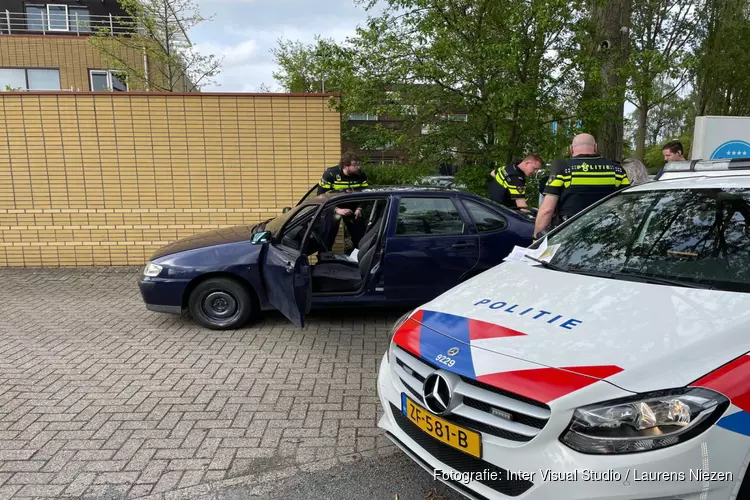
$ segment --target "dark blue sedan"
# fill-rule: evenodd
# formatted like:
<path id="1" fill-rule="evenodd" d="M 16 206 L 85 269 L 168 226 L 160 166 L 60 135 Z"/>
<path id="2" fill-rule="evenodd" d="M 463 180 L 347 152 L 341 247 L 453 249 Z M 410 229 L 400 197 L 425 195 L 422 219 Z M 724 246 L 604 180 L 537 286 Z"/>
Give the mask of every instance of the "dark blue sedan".
<path id="1" fill-rule="evenodd" d="M 277 309 L 298 327 L 304 327 L 304 317 L 312 307 L 367 306 L 414 306 L 432 299 L 462 282 L 500 263 L 516 245 L 527 246 L 532 242 L 533 218 L 469 193 L 437 188 L 411 187 L 369 189 L 347 193 L 308 194 L 299 204 L 278 217 L 254 226 L 237 226 L 194 235 L 161 248 L 150 259 L 138 284 L 147 309 L 178 314 L 187 308 L 197 322 L 211 329 L 234 329 L 244 325 L 260 311 Z M 352 249 L 340 248 L 342 240 L 351 243 L 352 237 L 340 238 L 339 227 L 347 234 L 349 224 L 340 224 L 341 217 L 358 228 Z M 336 214 L 337 209 L 349 209 L 342 214 Z"/>

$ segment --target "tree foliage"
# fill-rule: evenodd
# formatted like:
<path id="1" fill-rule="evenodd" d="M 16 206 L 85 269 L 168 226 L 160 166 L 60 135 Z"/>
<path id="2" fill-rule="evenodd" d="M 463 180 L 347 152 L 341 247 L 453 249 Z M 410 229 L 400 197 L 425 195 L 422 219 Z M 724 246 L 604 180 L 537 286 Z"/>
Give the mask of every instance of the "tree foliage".
<path id="1" fill-rule="evenodd" d="M 353 37 L 342 43 L 320 38 L 310 45 L 282 39 L 274 53 L 279 68 L 273 77 L 289 92 L 338 92 L 330 104 L 342 112 L 344 138 L 364 150 L 393 149 L 403 152 L 405 163 L 433 168 L 445 163 L 462 165 L 462 181 L 480 191 L 490 168 L 534 150 L 547 159 L 566 155 L 571 136 L 581 131 L 594 133 L 605 156 L 618 160 L 632 155 L 643 159 L 651 169 L 662 166 L 661 144 L 677 137 L 688 147 L 695 117 L 704 114 L 737 115 L 750 113 L 750 74 L 743 70 L 750 62 L 750 0 L 448 0 L 357 0 L 371 15 Z M 379 116 L 377 124 L 347 121 L 353 112 Z M 623 118 L 626 100 L 635 107 L 635 113 Z"/>
<path id="2" fill-rule="evenodd" d="M 695 102 L 697 115 L 750 115 L 750 74 L 746 69 L 750 63 L 750 53 L 747 49 L 750 45 L 750 2 L 746 0 L 706 0 L 701 9 L 699 31 L 701 41 L 695 78 Z"/>
<path id="3" fill-rule="evenodd" d="M 630 61 L 631 79 L 628 98 L 636 108 L 637 126 L 635 137 L 637 157 L 642 159 L 648 138 L 650 125 L 649 116 L 657 107 L 662 106 L 659 111 L 662 116 L 668 111 L 664 106 L 674 104 L 679 93 L 689 82 L 693 63 L 695 32 L 697 27 L 698 17 L 695 0 L 639 0 L 634 3 L 632 22 L 631 53 Z"/>
<path id="4" fill-rule="evenodd" d="M 97 27 L 89 39 L 108 65 L 122 74 L 131 88 L 163 92 L 196 91 L 205 86 L 217 83 L 212 79 L 219 73 L 222 60 L 213 55 L 205 55 L 198 53 L 190 42 L 187 33 L 194 27 L 208 20 L 200 14 L 193 0 L 118 0 L 129 18 L 117 20 L 117 29 L 113 32 L 107 27 Z"/>

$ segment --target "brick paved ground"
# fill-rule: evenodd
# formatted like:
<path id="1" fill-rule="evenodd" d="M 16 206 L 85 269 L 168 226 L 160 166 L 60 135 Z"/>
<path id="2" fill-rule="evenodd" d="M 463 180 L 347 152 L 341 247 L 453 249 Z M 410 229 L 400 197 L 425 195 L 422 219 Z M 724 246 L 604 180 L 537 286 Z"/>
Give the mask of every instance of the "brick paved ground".
<path id="1" fill-rule="evenodd" d="M 0 498 L 49 497 L 132 498 L 168 492 L 209 491 L 213 482 L 234 483 L 286 474 L 307 463 L 307 469 L 323 468 L 353 454 L 389 453 L 391 448 L 375 425 L 380 413 L 375 387 L 378 362 L 387 346 L 389 327 L 402 310 L 391 314 L 368 312 L 366 316 L 337 312 L 313 314 L 307 327 L 301 331 L 273 312 L 259 323 L 233 333 L 204 330 L 187 319 L 145 311 L 136 284 L 138 269 L 116 269 L 58 270 L 3 269 L 0 297 Z"/>

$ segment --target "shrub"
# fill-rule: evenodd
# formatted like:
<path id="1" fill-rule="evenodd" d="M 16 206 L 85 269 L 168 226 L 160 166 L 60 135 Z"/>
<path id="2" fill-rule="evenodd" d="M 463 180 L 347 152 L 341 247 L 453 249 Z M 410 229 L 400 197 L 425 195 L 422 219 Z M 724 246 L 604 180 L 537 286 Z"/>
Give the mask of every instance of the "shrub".
<path id="1" fill-rule="evenodd" d="M 437 169 L 433 169 L 426 166 L 407 164 L 368 164 L 362 166 L 362 170 L 366 173 L 370 185 L 378 185 L 382 186 L 393 185 L 410 185 L 423 176 L 434 175 Z"/>

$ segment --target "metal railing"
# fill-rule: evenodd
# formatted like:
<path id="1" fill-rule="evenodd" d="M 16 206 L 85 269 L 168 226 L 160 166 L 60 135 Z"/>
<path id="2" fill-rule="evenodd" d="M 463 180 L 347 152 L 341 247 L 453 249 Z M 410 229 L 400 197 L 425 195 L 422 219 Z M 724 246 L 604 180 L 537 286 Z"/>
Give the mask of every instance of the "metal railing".
<path id="1" fill-rule="evenodd" d="M 139 30 L 131 17 L 124 16 L 79 14 L 77 10 L 69 9 L 66 16 L 59 15 L 50 17 L 46 12 L 20 12 L 0 11 L 0 35 L 5 34 L 61 35 L 85 36 L 94 32 L 114 35 L 135 34 Z"/>

